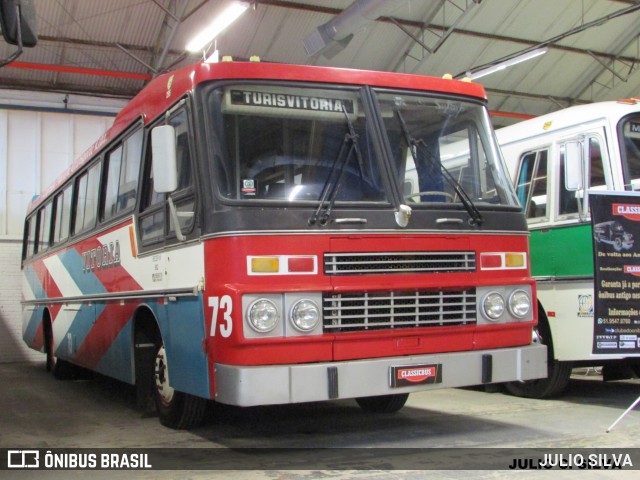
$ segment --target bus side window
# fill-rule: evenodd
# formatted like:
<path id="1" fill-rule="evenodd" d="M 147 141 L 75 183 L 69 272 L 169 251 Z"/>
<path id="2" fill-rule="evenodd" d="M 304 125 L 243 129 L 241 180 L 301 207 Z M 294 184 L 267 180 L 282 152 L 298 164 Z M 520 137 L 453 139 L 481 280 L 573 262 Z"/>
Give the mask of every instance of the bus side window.
<path id="1" fill-rule="evenodd" d="M 181 109 L 169 118 L 169 124 L 175 128 L 176 142 L 177 171 L 178 185 L 176 191 L 170 194 L 176 207 L 180 226 L 180 230 L 183 234 L 187 234 L 193 229 L 195 208 L 195 201 L 193 184 L 192 161 L 192 156 L 190 144 L 188 120 L 186 109 Z M 168 232 L 176 232 L 170 216 Z"/>
<path id="2" fill-rule="evenodd" d="M 23 257 L 24 259 L 32 257 L 35 253 L 36 249 L 37 225 L 37 216 L 35 214 L 28 218 L 27 223 L 25 230 L 26 235 L 25 241 Z"/>
<path id="3" fill-rule="evenodd" d="M 606 186 L 606 181 L 603 164 L 602 151 L 599 139 L 595 137 L 590 137 L 588 145 L 589 150 L 588 154 L 590 174 L 590 188 Z"/>
<path id="4" fill-rule="evenodd" d="M 105 167 L 106 180 L 102 215 L 102 219 L 106 220 L 120 213 L 131 209 L 135 205 L 142 151 L 142 142 L 143 134 L 142 129 L 138 129 L 135 133 L 124 140 L 124 142 L 106 156 Z"/>
<path id="5" fill-rule="evenodd" d="M 157 193 L 154 189 L 154 184 L 150 143 L 149 137 L 147 143 L 149 147 L 147 150 L 144 170 L 141 209 L 141 213 L 139 227 L 142 243 L 147 244 L 154 243 L 164 238 L 165 210 L 165 200 L 166 194 L 162 193 Z M 148 136 L 150 137 L 150 131 L 149 129 Z"/>
<path id="6" fill-rule="evenodd" d="M 174 127 L 176 138 L 177 170 L 178 185 L 176 191 L 170 194 L 177 211 L 181 233 L 186 235 L 193 230 L 195 214 L 195 199 L 191 148 L 190 144 L 187 111 L 182 107 L 169 118 L 168 123 Z M 170 218 L 167 212 L 167 194 L 155 192 L 153 187 L 152 150 L 148 148 L 143 182 L 144 186 L 140 220 L 141 238 L 144 244 L 156 243 L 165 237 L 165 224 L 166 218 Z M 167 235 L 175 238 L 175 229 L 170 219 L 166 229 Z"/>
<path id="7" fill-rule="evenodd" d="M 101 162 L 97 162 L 77 179 L 76 210 L 74 234 L 87 230 L 95 226 L 97 214 L 98 202 L 98 196 L 100 181 Z"/>
<path id="8" fill-rule="evenodd" d="M 70 220 L 72 191 L 72 185 L 68 185 L 64 190 L 55 197 L 55 219 L 53 240 L 54 244 L 64 242 L 69 236 Z"/>
<path id="9" fill-rule="evenodd" d="M 39 213 L 40 234 L 37 249 L 39 253 L 48 249 L 51 243 L 51 223 L 52 207 L 52 203 L 50 200 L 44 207 L 40 208 Z"/>
<path id="10" fill-rule="evenodd" d="M 587 145 L 587 167 L 589 172 L 588 177 L 588 188 L 606 187 L 607 184 L 601 146 L 599 138 L 593 136 L 588 138 Z M 560 161 L 560 179 L 559 186 L 560 190 L 559 201 L 559 214 L 561 215 L 578 213 L 578 203 L 580 199 L 576 197 L 576 192 L 565 189 L 565 171 L 566 173 L 564 148 L 561 148 Z"/>
<path id="11" fill-rule="evenodd" d="M 541 150 L 534 152 L 528 152 L 522 155 L 520 165 L 516 189 L 517 194 L 524 211 L 527 219 L 540 218 L 548 217 L 547 206 L 548 206 L 547 195 L 548 177 L 547 166 L 548 150 Z"/>

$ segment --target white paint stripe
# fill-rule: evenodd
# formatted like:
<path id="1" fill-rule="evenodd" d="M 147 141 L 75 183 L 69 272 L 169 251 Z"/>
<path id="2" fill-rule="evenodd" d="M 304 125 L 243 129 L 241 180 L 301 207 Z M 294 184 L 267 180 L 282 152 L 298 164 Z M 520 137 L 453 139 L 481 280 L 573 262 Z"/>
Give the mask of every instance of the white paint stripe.
<path id="1" fill-rule="evenodd" d="M 63 297 L 82 296 L 82 291 L 75 282 L 60 259 L 58 255 L 54 255 L 44 260 L 44 263 L 50 275 L 60 291 L 61 291 Z"/>
<path id="2" fill-rule="evenodd" d="M 36 297 L 34 292 L 33 291 L 25 273 L 23 271 L 22 278 L 22 295 L 23 293 L 24 300 L 28 301 L 31 300 L 35 300 Z"/>

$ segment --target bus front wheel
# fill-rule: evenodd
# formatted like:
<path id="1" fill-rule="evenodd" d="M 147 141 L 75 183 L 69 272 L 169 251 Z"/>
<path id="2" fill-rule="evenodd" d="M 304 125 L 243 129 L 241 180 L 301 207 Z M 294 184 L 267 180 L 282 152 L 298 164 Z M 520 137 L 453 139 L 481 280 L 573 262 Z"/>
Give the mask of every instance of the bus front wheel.
<path id="1" fill-rule="evenodd" d="M 409 394 L 390 394 L 392 395 L 387 395 L 368 397 L 364 397 L 356 398 L 356 401 L 363 411 L 371 413 L 393 413 L 401 409 L 407 401 Z"/>
<path id="2" fill-rule="evenodd" d="M 166 352 L 164 345 L 161 342 L 156 348 L 156 353 L 154 361 L 154 394 L 156 407 L 161 424 L 170 428 L 177 429 L 188 429 L 198 426 L 203 421 L 207 403 L 205 399 L 175 390 L 171 385 L 169 379 L 169 367 Z"/>
<path id="3" fill-rule="evenodd" d="M 526 398 L 534 398 L 538 399 L 549 398 L 559 395 L 567 386 L 569 382 L 572 369 L 572 364 L 569 362 L 565 362 L 554 360 L 549 360 L 548 373 L 547 378 L 526 381 L 524 382 L 510 382 L 505 385 L 507 390 L 513 395 Z"/>
<path id="4" fill-rule="evenodd" d="M 534 328 L 535 332 L 535 336 L 539 342 L 547 346 L 547 377 L 542 379 L 530 380 L 522 382 L 510 382 L 505 384 L 507 391 L 513 395 L 526 398 L 533 398 L 540 399 L 553 397 L 559 395 L 566 388 L 569 383 L 572 370 L 572 363 L 556 360 L 554 357 L 553 343 L 551 335 L 551 331 L 546 318 L 543 313 L 540 318 L 538 325 Z"/>

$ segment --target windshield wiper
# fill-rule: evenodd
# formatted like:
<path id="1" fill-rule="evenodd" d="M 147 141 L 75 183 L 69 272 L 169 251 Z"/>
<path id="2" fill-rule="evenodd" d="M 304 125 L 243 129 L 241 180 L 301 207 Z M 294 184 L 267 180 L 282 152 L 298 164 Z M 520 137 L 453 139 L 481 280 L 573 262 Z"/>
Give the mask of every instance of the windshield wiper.
<path id="1" fill-rule="evenodd" d="M 415 139 L 409 132 L 404 118 L 399 110 L 396 110 L 400 125 L 408 147 L 413 159 L 415 165 L 418 166 L 417 152 L 418 148 L 422 148 L 430 162 L 440 168 L 443 176 L 456 193 L 464 207 L 467 211 L 470 217 L 470 224 L 479 226 L 484 222 L 484 218 L 466 192 L 460 184 L 449 171 L 430 151 L 423 139 Z"/>
<path id="2" fill-rule="evenodd" d="M 358 144 L 359 135 L 355 131 L 353 124 L 343 104 L 343 110 L 348 126 L 348 131 L 345 135 L 341 146 L 321 193 L 319 206 L 314 213 L 308 220 L 308 225 L 314 225 L 317 221 L 321 226 L 325 226 L 329 221 L 332 209 L 335 202 L 345 168 L 351 157 L 355 152 L 361 177 L 364 175 L 362 156 Z M 325 208 L 325 201 L 327 203 Z"/>

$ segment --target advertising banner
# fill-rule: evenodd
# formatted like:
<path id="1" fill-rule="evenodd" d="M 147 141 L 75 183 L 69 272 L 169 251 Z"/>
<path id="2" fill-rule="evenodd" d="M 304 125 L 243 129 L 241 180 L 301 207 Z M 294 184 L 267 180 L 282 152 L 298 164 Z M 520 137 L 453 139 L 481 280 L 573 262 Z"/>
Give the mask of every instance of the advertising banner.
<path id="1" fill-rule="evenodd" d="M 640 195 L 636 193 L 625 194 L 620 192 L 590 192 L 589 200 L 591 212 L 594 250 L 594 290 L 595 300 L 593 354 L 620 354 L 624 355 L 640 353 Z"/>

